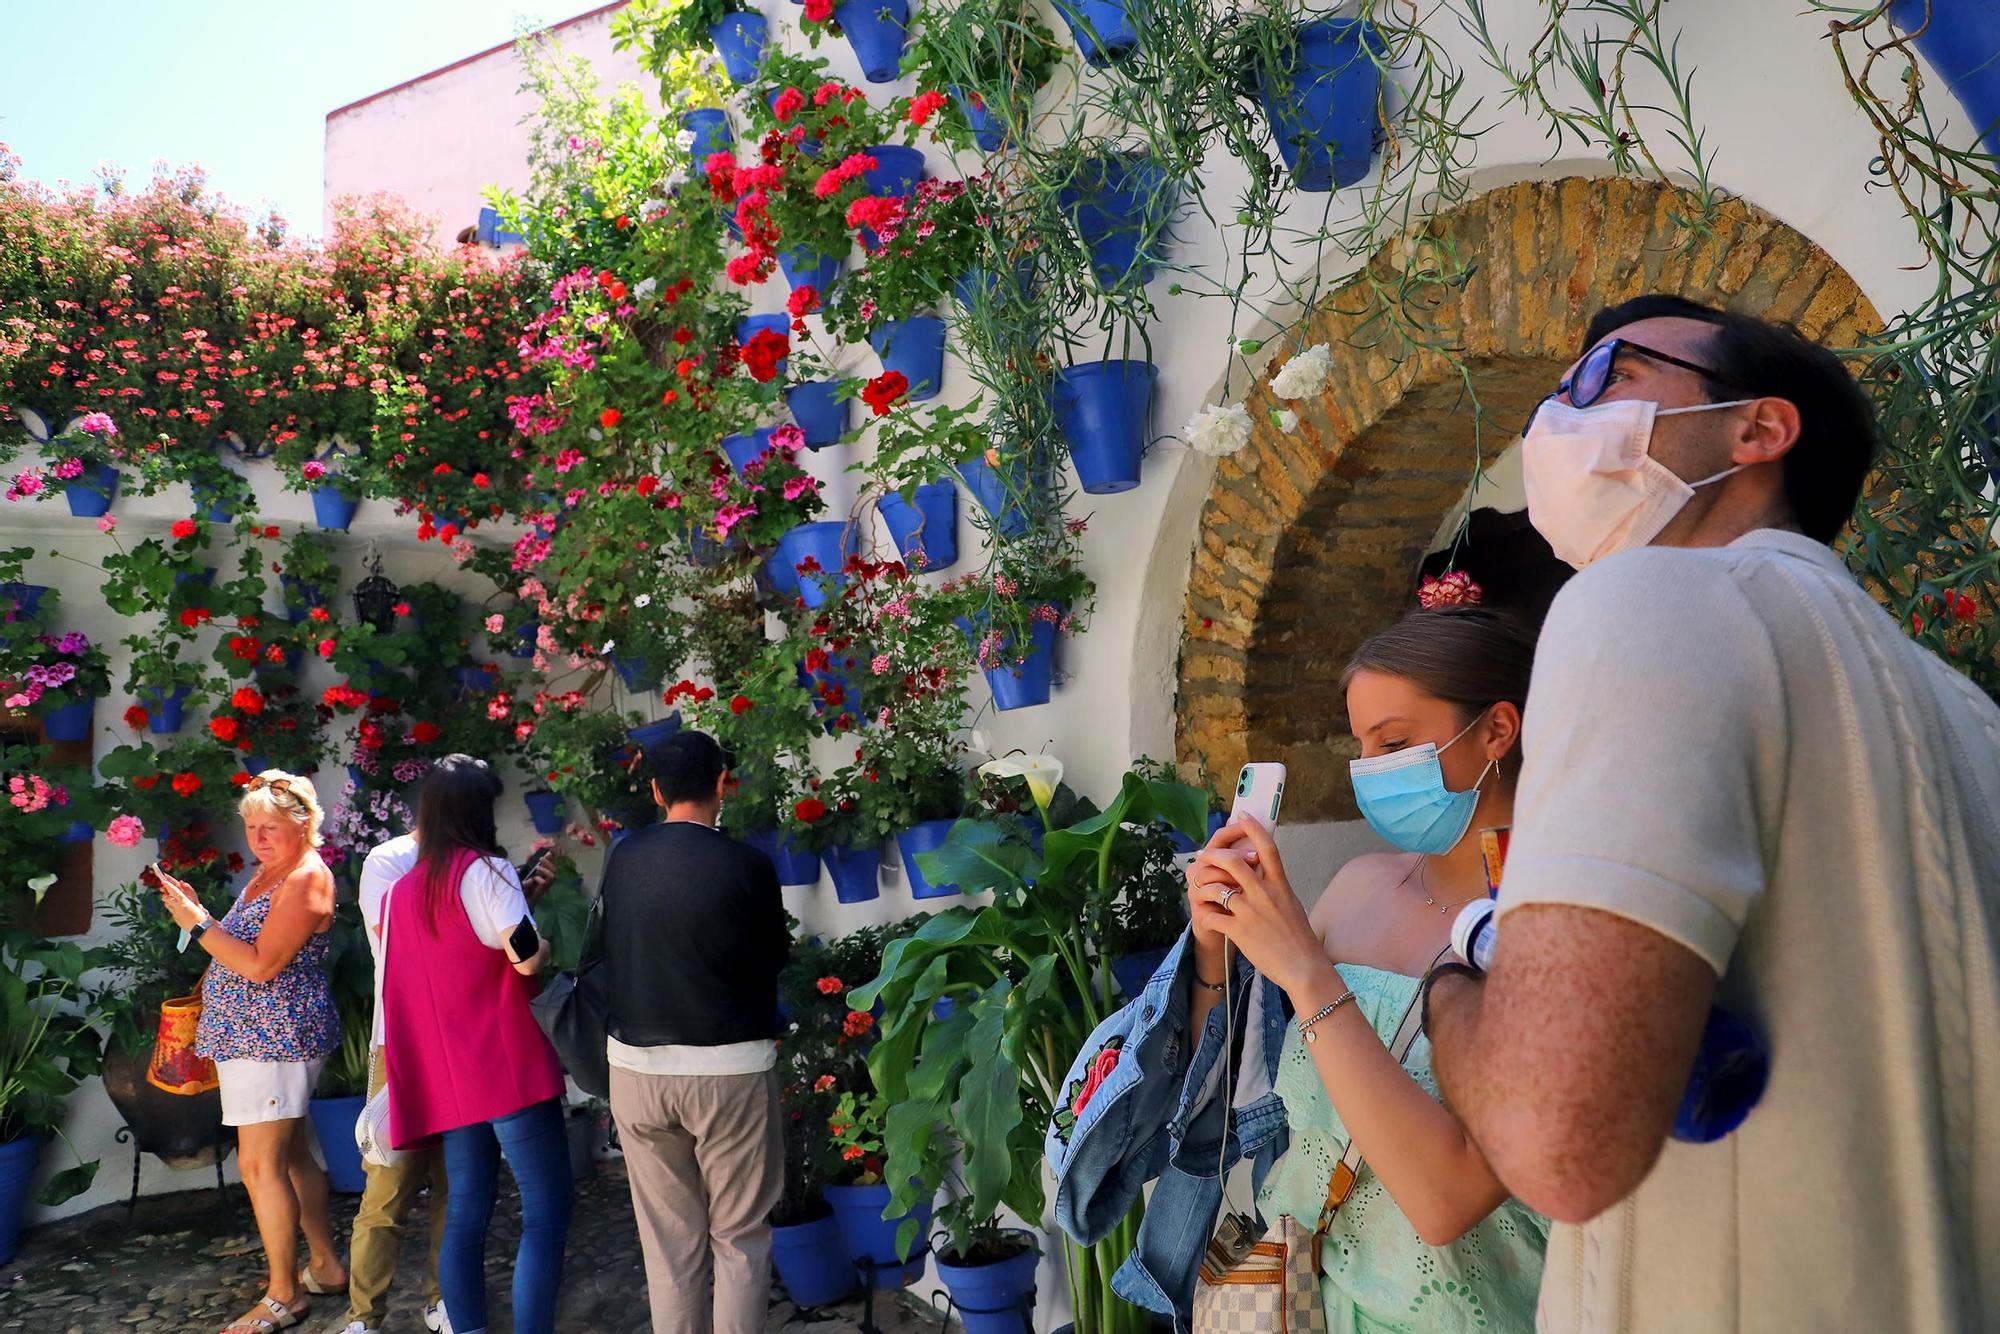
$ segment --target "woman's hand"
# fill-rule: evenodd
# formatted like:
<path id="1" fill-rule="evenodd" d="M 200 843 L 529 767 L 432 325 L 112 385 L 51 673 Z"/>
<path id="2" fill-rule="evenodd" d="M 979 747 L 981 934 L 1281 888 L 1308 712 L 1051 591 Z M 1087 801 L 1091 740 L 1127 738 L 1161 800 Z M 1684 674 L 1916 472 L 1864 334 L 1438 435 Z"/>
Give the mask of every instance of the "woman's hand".
<path id="1" fill-rule="evenodd" d="M 1198 947 L 1204 932 L 1230 941 L 1253 967 L 1293 996 L 1322 981 L 1333 966 L 1304 909 L 1288 882 L 1280 854 L 1269 833 L 1250 816 L 1224 827 L 1196 857 L 1189 869 L 1191 914 Z"/>
<path id="2" fill-rule="evenodd" d="M 190 885 L 160 871 L 157 875 L 164 905 L 177 926 L 185 931 L 209 919 L 210 915 Z"/>

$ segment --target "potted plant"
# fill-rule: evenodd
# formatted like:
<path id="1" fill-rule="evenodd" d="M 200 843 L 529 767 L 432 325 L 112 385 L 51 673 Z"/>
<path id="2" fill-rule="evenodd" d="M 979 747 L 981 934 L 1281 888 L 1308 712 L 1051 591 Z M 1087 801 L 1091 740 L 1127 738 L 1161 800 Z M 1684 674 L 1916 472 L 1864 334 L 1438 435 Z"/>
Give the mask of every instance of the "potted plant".
<path id="1" fill-rule="evenodd" d="M 1089 494 L 1115 494 L 1136 488 L 1140 482 L 1141 460 L 1150 437 L 1149 423 L 1159 374 L 1150 360 L 1110 359 L 1074 364 L 1059 371 L 1055 378 L 1055 415 L 1083 491 Z"/>
<path id="2" fill-rule="evenodd" d="M 74 943 L 54 944 L 8 926 L 0 934 L 0 1264 L 10 1262 L 17 1250 L 21 1217 L 43 1145 L 51 1135 L 64 1139 L 65 1096 L 100 1068 L 101 1045 L 87 1008 L 81 982 L 88 956 Z M 85 1161 L 69 1146 L 77 1164 L 54 1175 L 38 1198 L 45 1205 L 60 1204 L 88 1188 L 99 1164 Z"/>
<path id="3" fill-rule="evenodd" d="M 845 35 L 867 81 L 874 83 L 892 83 L 899 77 L 910 12 L 907 0 L 806 0 L 802 26 L 815 49 L 822 33 L 832 31 Z"/>
<path id="4" fill-rule="evenodd" d="M 1156 816 L 1193 838 L 1205 827 L 1207 796 L 1185 785 L 1127 775 L 1115 800 L 1102 811 L 1060 788 L 1061 766 L 1047 756 L 1000 760 L 981 768 L 987 776 L 1025 780 L 1043 835 L 1039 854 L 1016 819 L 961 819 L 943 848 L 924 856 L 928 876 L 994 895 L 989 906 L 957 906 L 934 915 L 886 952 L 880 974 L 848 997 L 856 1011 L 882 1005 L 881 1038 L 869 1055 L 870 1074 L 903 1127 L 944 1126 L 948 1136 L 902 1132 L 889 1138 L 883 1173 L 894 1186 L 890 1208 L 912 1205 L 927 1183 L 940 1181 L 954 1139 L 963 1150 L 966 1219 L 989 1219 L 1004 1205 L 1023 1219 L 1044 1216 L 1043 1132 L 1053 1124 L 1058 1134 L 1075 1094 L 1056 1085 L 1090 1033 L 1117 1005 L 1105 938 L 1121 889 L 1113 870 Z M 1093 1248 L 1065 1242 L 1071 1302 L 1080 1334 L 1134 1334 L 1148 1327 L 1147 1314 L 1112 1295 L 1109 1276 L 1132 1247 L 1143 1205 L 1135 1205 L 1130 1216 Z M 940 996 L 955 1002 L 943 1019 L 934 1010 Z"/>
<path id="5" fill-rule="evenodd" d="M 902 1288 L 922 1276 L 927 1248 L 915 1245 L 928 1231 L 933 1207 L 929 1197 L 913 1179 L 900 1190 L 893 1189 L 883 1175 L 888 1170 L 885 1139 L 891 1103 L 878 1093 L 843 1091 L 827 1125 L 843 1164 L 838 1181 L 824 1189 L 842 1239 L 858 1270 L 878 1289 Z M 860 1018 L 868 1019 L 867 1011 L 855 1011 Z"/>
<path id="6" fill-rule="evenodd" d="M 102 412 L 87 413 L 71 422 L 62 432 L 51 436 L 42 416 L 22 408 L 16 412 L 26 430 L 24 436 L 11 436 L 0 448 L 0 464 L 11 463 L 24 443 L 38 443 L 48 471 L 32 468 L 22 471 L 9 493 L 9 499 L 31 496 L 47 499 L 58 485 L 68 501 L 73 516 L 99 518 L 107 515 L 121 480 L 120 465 L 128 461 L 114 419 Z"/>
<path id="7" fill-rule="evenodd" d="M 1146 152 L 1127 152 L 1108 146 L 1076 153 L 1067 170 L 1060 172 L 1055 202 L 1085 248 L 1098 281 L 1107 292 L 1144 286 L 1151 278 L 1167 242 L 1180 197 L 1175 176 L 1167 163 Z"/>
<path id="8" fill-rule="evenodd" d="M 1375 152 L 1382 65 L 1388 58 L 1380 32 L 1361 17 L 1322 18 L 1298 25 L 1273 14 L 1245 22 L 1240 31 L 1259 101 L 1270 124 L 1281 157 L 1300 191 L 1328 191 L 1356 184 L 1366 177 Z"/>
<path id="9" fill-rule="evenodd" d="M 1054 683 L 1057 636 L 1072 633 L 1087 617 L 1093 586 L 1083 571 L 1072 533 L 1036 531 L 999 546 L 987 574 L 964 576 L 941 587 L 937 595 L 948 603 L 993 693 L 996 708 L 1004 711 L 1047 703 Z"/>
<path id="10" fill-rule="evenodd" d="M 923 93 L 950 94 L 950 104 L 942 108 L 938 136 L 958 148 L 970 140 L 981 152 L 994 152 L 1024 136 L 1036 94 L 1063 58 L 1053 33 L 1032 4 L 1014 0 L 995 8 L 926 8 L 914 18 L 902 68 Z"/>
<path id="11" fill-rule="evenodd" d="M 29 607 L 26 598 L 16 602 L 0 625 L 0 710 L 23 710 L 42 719 L 48 741 L 85 742 L 91 734 L 95 700 L 109 692 L 108 658 L 82 631 L 60 631 L 60 597 L 54 590 L 37 590 Z M 17 581 L 28 549 L 0 552 L 0 577 L 20 589 L 33 587 Z"/>
<path id="12" fill-rule="evenodd" d="M 349 900 L 336 905 L 327 967 L 329 982 L 340 1017 L 342 1041 L 327 1060 L 308 1110 L 332 1191 L 357 1195 L 366 1188 L 366 1178 L 355 1136 L 355 1124 L 366 1100 L 370 1071 L 374 1009 L 374 961 L 357 901 Z"/>
<path id="13" fill-rule="evenodd" d="M 275 675 L 239 685 L 213 710 L 206 728 L 217 741 L 238 751 L 243 769 L 253 775 L 273 767 L 295 774 L 314 774 L 327 754 L 323 730 L 333 711 L 327 704 L 310 701 L 296 685 Z M 459 711 L 450 711 L 447 716 L 456 717 Z"/>

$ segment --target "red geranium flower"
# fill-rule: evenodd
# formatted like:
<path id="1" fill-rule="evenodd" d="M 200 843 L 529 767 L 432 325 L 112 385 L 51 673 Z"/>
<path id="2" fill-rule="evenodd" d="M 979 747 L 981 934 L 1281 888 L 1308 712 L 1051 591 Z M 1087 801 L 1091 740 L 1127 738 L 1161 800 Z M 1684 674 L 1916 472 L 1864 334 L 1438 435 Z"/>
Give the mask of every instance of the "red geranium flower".
<path id="1" fill-rule="evenodd" d="M 911 100 L 908 112 L 908 119 L 912 125 L 923 126 L 933 114 L 944 106 L 948 100 L 944 94 L 936 91 L 927 91 L 920 94 Z"/>
<path id="2" fill-rule="evenodd" d="M 816 985 L 819 992 L 824 995 L 838 995 L 845 989 L 844 983 L 836 976 L 828 975 L 817 980 Z"/>
<path id="3" fill-rule="evenodd" d="M 171 782 L 172 790 L 180 797 L 187 798 L 202 787 L 201 779 L 191 771 L 184 771 L 175 775 Z"/>
<path id="4" fill-rule="evenodd" d="M 136 704 L 130 706 L 124 711 L 123 718 L 126 725 L 131 729 L 136 730 L 147 725 L 150 717 L 147 709 L 140 705 Z"/>
<path id="5" fill-rule="evenodd" d="M 773 112 L 779 124 L 787 122 L 803 108 L 805 101 L 803 93 L 795 87 L 786 87 L 772 103 Z"/>
<path id="6" fill-rule="evenodd" d="M 309 609 L 308 616 L 314 622 L 323 623 L 330 620 L 330 614 L 325 607 L 315 606 Z"/>
<path id="7" fill-rule="evenodd" d="M 754 702 L 748 697 L 738 693 L 731 699 L 730 706 L 732 714 L 739 716 L 754 708 Z"/>
<path id="8" fill-rule="evenodd" d="M 826 815 L 827 808 L 824 802 L 817 798 L 809 797 L 798 801 L 795 806 L 795 817 L 805 824 L 815 823 Z"/>
<path id="9" fill-rule="evenodd" d="M 900 371 L 888 370 L 868 382 L 863 388 L 862 397 L 876 416 L 887 415 L 897 401 L 903 397 L 909 386 L 908 378 Z"/>
<path id="10" fill-rule="evenodd" d="M 412 740 L 418 744 L 428 744 L 436 740 L 441 730 L 435 725 L 427 721 L 420 721 L 413 725 L 411 732 Z"/>
<path id="11" fill-rule="evenodd" d="M 234 717 L 220 716 L 211 719 L 208 725 L 211 732 L 219 741 L 230 742 L 235 741 L 240 729 L 240 724 Z"/>
<path id="12" fill-rule="evenodd" d="M 197 523 L 191 518 L 183 518 L 174 522 L 170 530 L 173 537 L 178 540 L 183 540 L 194 537 L 197 531 Z"/>
<path id="13" fill-rule="evenodd" d="M 615 408 L 606 408 L 599 415 L 600 426 L 607 430 L 615 428 L 622 419 L 622 412 Z"/>
<path id="14" fill-rule="evenodd" d="M 246 771 L 240 770 L 233 773 L 230 778 L 232 784 L 239 787 L 247 786 L 254 776 Z"/>
<path id="15" fill-rule="evenodd" d="M 831 1074 L 822 1074 L 816 1078 L 812 1087 L 815 1093 L 824 1093 L 833 1089 L 836 1082 L 835 1076 Z"/>
<path id="16" fill-rule="evenodd" d="M 262 712 L 265 701 L 260 692 L 253 687 L 245 686 L 234 690 L 231 699 L 231 705 L 239 711 L 254 716 Z"/>
<path id="17" fill-rule="evenodd" d="M 816 287 L 808 284 L 793 291 L 787 301 L 786 310 L 795 318 L 801 318 L 816 311 L 820 305 L 820 296 Z"/>

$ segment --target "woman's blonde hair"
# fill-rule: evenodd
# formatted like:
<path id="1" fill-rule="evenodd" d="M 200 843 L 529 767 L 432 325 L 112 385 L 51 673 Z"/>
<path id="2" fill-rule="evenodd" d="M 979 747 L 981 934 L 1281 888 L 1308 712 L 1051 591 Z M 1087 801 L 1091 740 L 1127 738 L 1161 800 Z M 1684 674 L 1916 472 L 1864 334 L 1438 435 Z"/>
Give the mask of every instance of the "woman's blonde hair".
<path id="1" fill-rule="evenodd" d="M 278 814 L 303 827 L 306 846 L 315 849 L 321 846 L 321 828 L 323 812 L 310 778 L 273 768 L 264 770 L 252 779 L 239 802 L 239 813 L 246 818 L 260 814 Z"/>

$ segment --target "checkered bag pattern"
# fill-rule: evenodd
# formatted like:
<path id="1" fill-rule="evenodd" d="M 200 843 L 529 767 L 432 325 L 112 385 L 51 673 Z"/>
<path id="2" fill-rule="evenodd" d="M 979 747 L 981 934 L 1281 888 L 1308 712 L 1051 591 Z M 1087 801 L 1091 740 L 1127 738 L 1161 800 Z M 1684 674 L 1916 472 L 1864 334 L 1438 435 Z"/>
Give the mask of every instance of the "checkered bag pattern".
<path id="1" fill-rule="evenodd" d="M 1283 1216 L 1235 1263 L 1220 1242 L 1212 1242 L 1197 1275 L 1192 1308 L 1193 1334 L 1327 1334 L 1324 1309 L 1319 1293 L 1318 1235 L 1308 1231 L 1289 1216 Z"/>

